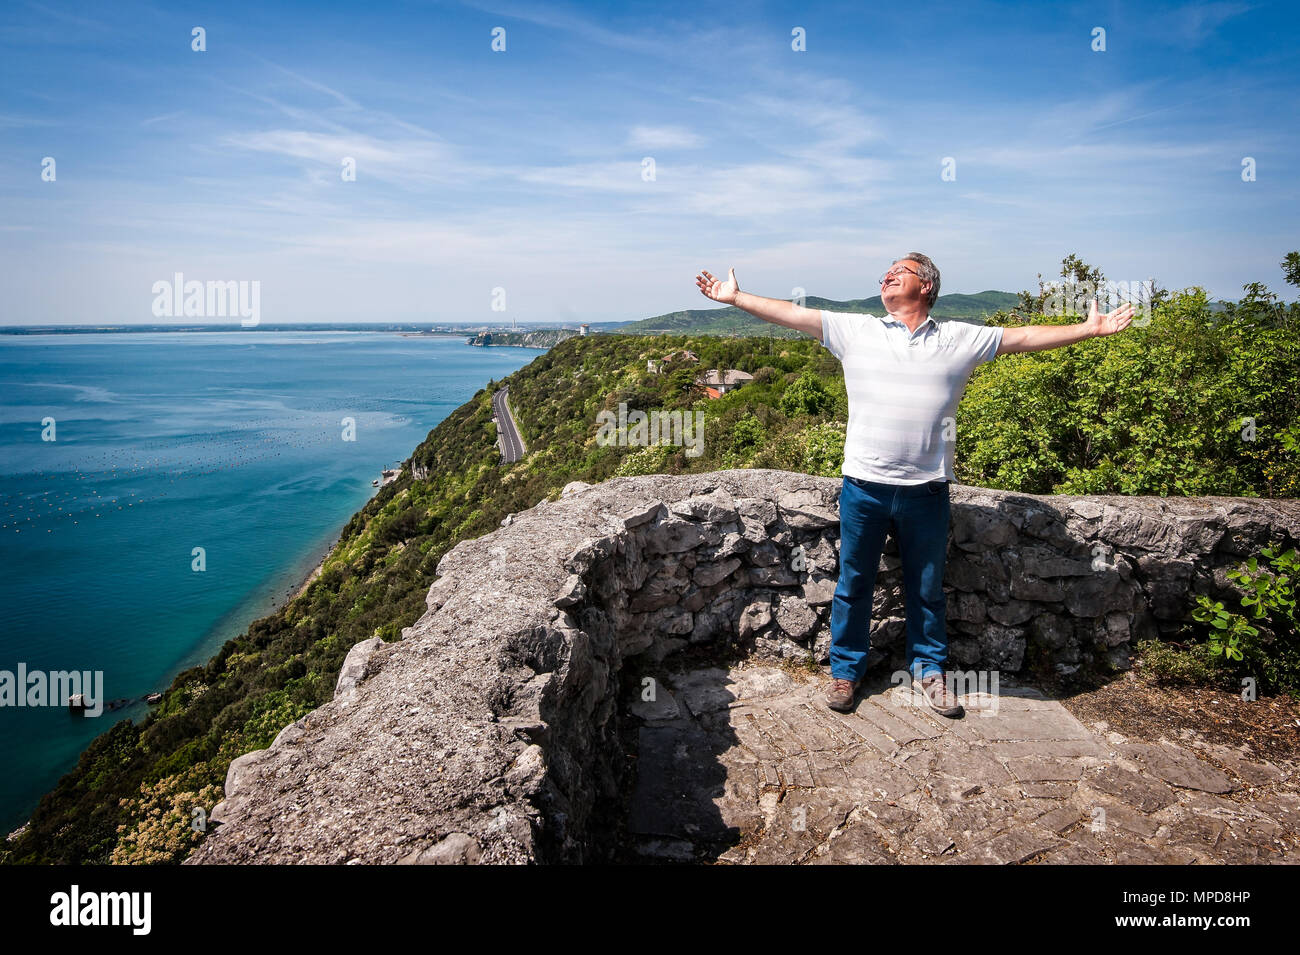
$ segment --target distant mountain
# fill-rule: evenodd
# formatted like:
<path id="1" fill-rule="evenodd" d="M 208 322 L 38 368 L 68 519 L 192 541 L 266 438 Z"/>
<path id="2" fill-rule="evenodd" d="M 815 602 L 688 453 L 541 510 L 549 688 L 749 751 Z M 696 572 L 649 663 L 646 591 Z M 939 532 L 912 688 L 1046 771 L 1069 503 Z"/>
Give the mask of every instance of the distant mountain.
<path id="1" fill-rule="evenodd" d="M 779 337 L 794 337 L 800 333 L 764 321 L 734 307 L 683 310 L 621 325 L 616 330 L 623 334 L 701 334 L 745 336 L 763 334 Z M 939 296 L 932 313 L 936 319 L 949 319 L 981 324 L 987 316 L 999 310 L 1009 309 L 1018 303 L 1018 296 L 1012 293 L 989 290 L 975 294 L 952 294 Z M 842 312 L 862 312 L 881 315 L 885 312 L 880 296 L 856 300 L 838 301 L 809 295 L 804 303 L 807 307 Z"/>

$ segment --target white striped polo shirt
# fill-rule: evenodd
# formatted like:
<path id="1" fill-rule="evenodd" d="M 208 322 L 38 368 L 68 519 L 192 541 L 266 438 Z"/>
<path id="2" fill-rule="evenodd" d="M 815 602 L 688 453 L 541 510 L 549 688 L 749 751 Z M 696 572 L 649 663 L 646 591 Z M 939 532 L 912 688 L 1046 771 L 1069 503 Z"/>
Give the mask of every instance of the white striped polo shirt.
<path id="1" fill-rule="evenodd" d="M 934 480 L 955 480 L 952 465 L 955 442 L 955 412 L 970 376 L 980 363 L 994 359 L 1004 330 L 997 326 L 981 326 L 955 321 L 938 321 L 928 316 L 914 333 L 893 317 L 822 310 L 823 344 L 843 364 L 849 411 L 842 475 L 891 484 L 919 484 Z"/>

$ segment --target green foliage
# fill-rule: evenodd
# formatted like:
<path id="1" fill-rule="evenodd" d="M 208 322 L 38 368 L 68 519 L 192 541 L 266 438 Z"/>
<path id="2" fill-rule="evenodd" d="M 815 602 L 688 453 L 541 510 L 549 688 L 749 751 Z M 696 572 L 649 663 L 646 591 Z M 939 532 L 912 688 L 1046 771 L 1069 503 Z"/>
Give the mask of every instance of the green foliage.
<path id="1" fill-rule="evenodd" d="M 1067 348 L 1005 356 L 976 370 L 957 413 L 956 476 L 960 482 L 1031 493 L 1262 496 L 1295 496 L 1300 488 L 1300 455 L 1295 448 L 1300 432 L 1300 337 L 1276 323 L 1272 306 L 1258 298 L 1219 314 L 1210 309 L 1203 290 L 1193 288 L 1171 296 L 1142 327 L 1134 325 L 1118 335 L 1081 342 Z M 1032 324 L 1060 324 L 1069 319 L 1038 316 Z"/>
<path id="2" fill-rule="evenodd" d="M 806 370 L 785 391 L 780 402 L 780 408 L 788 416 L 793 417 L 799 415 L 821 415 L 830 410 L 834 404 L 833 399 L 816 375 Z"/>
<path id="3" fill-rule="evenodd" d="M 827 476 L 838 477 L 841 473 L 846 435 L 844 426 L 838 422 L 828 422 L 814 425 L 799 433 L 802 443 L 803 453 L 801 470 L 807 473 Z"/>
<path id="4" fill-rule="evenodd" d="M 1207 642 L 1212 656 L 1217 657 L 1221 655 L 1229 660 L 1239 661 L 1244 659 L 1242 644 L 1250 645 L 1253 638 L 1258 636 L 1259 630 L 1250 626 L 1244 617 L 1225 610 L 1222 602 L 1212 602 L 1204 595 L 1197 595 L 1198 606 L 1193 612 L 1193 618 L 1199 622 L 1208 624 L 1210 628 Z"/>
<path id="5" fill-rule="evenodd" d="M 1300 286 L 1300 251 L 1294 251 L 1287 254 L 1281 264 L 1284 274 L 1285 281 L 1290 285 Z"/>
<path id="6" fill-rule="evenodd" d="M 1141 660 L 1143 670 L 1159 682 L 1183 683 L 1204 686 L 1218 685 L 1228 688 L 1231 675 L 1223 664 L 1222 658 L 1215 655 L 1208 643 L 1198 643 L 1186 648 L 1172 645 L 1159 640 L 1148 639 L 1137 642 L 1135 649 Z"/>
<path id="7" fill-rule="evenodd" d="M 738 452 L 742 452 L 760 446 L 763 440 L 763 425 L 752 413 L 744 416 L 738 420 L 732 429 L 732 449 Z"/>
<path id="8" fill-rule="evenodd" d="M 1255 676 L 1260 690 L 1280 690 L 1300 699 L 1300 618 L 1297 614 L 1296 581 L 1300 574 L 1300 564 L 1294 547 L 1284 552 L 1266 547 L 1262 552 L 1270 565 L 1268 569 L 1262 567 L 1254 556 L 1226 575 L 1241 588 L 1240 610 L 1226 609 L 1222 601 L 1213 601 L 1205 595 L 1198 595 L 1191 617 L 1204 626 L 1206 633 L 1205 645 L 1210 658 L 1237 676 Z"/>

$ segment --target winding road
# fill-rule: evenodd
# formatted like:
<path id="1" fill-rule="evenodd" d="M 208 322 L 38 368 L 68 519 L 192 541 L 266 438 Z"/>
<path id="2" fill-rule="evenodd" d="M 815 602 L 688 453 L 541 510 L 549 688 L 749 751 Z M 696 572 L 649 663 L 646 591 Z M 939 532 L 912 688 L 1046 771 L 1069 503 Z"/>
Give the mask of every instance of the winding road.
<path id="1" fill-rule="evenodd" d="M 496 391 L 493 396 L 494 413 L 502 456 L 502 463 L 512 463 L 521 459 L 527 451 L 508 405 L 508 385 Z"/>

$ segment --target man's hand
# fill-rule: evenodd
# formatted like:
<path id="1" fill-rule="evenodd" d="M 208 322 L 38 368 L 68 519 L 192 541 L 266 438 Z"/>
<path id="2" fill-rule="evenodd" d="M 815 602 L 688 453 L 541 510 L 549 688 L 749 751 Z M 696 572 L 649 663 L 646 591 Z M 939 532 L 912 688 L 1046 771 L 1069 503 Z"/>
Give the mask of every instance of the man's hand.
<path id="1" fill-rule="evenodd" d="M 1069 345 L 1088 338 L 1112 335 L 1128 327 L 1134 312 L 1134 304 L 1128 303 L 1105 315 L 1099 312 L 1097 300 L 1091 302 L 1088 318 L 1083 322 L 1068 325 L 1012 326 L 1004 328 L 997 355 L 1040 351 Z"/>
<path id="2" fill-rule="evenodd" d="M 733 269 L 729 269 L 729 279 L 725 282 L 717 280 L 707 271 L 703 271 L 697 276 L 696 281 L 701 293 L 712 300 L 727 304 L 735 304 L 739 292 L 738 285 Z"/>
<path id="3" fill-rule="evenodd" d="M 1110 313 L 1103 314 L 1099 312 L 1097 299 L 1093 299 L 1091 303 L 1088 317 L 1084 323 L 1092 335 L 1099 337 L 1110 335 L 1123 330 L 1130 324 L 1135 306 L 1131 303 L 1126 303 Z"/>

